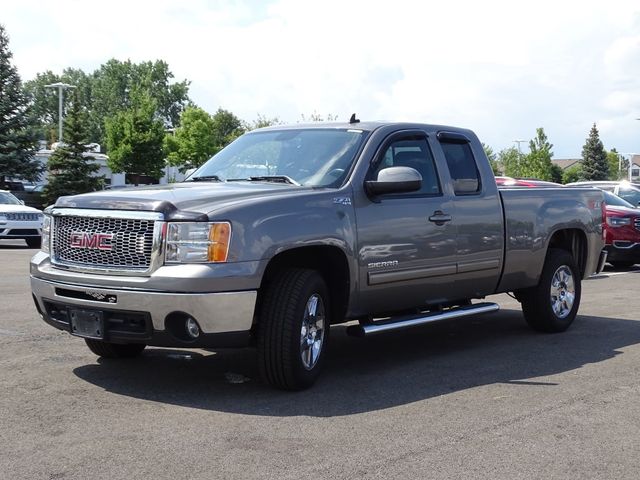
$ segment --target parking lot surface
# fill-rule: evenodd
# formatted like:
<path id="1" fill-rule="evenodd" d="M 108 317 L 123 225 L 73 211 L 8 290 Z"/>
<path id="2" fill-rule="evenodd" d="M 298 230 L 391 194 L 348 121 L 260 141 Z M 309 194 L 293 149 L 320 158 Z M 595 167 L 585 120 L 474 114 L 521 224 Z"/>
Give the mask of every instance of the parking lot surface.
<path id="1" fill-rule="evenodd" d="M 553 335 L 535 333 L 525 325 L 518 303 L 505 295 L 491 297 L 502 306 L 501 312 L 440 323 L 366 339 L 346 337 L 344 326 L 334 327 L 324 374 L 311 390 L 292 394 L 273 390 L 259 382 L 253 350 L 203 351 L 148 348 L 140 359 L 121 361 L 98 360 L 86 347 L 83 341 L 45 325 L 36 314 L 29 287 L 28 260 L 36 252 L 17 242 L 0 244 L 0 479 L 105 479 L 136 478 L 245 479 L 474 478 L 499 479 L 637 478 L 640 465 L 640 322 L 637 304 L 640 268 L 605 273 L 584 283 L 580 315 L 569 332 Z"/>

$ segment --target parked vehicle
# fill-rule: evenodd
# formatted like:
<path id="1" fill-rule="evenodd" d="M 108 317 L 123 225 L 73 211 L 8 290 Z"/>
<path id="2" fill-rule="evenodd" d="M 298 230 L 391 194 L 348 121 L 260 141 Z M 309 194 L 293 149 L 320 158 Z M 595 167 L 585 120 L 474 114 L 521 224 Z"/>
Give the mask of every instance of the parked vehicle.
<path id="1" fill-rule="evenodd" d="M 263 379 L 281 389 L 302 389 L 314 383 L 324 363 L 331 325 L 357 319 L 347 330 L 350 335 L 366 336 L 443 319 L 496 311 L 499 305 L 491 302 L 471 303 L 494 293 L 513 292 L 522 305 L 525 319 L 536 330 L 559 333 L 569 327 L 577 314 L 581 295 L 581 280 L 600 270 L 606 258 L 602 235 L 602 192 L 596 189 L 498 189 L 480 141 L 471 130 L 423 124 L 354 123 L 281 126 L 255 130 L 242 136 L 200 167 L 186 182 L 120 191 L 110 190 L 60 198 L 46 212 L 42 251 L 31 259 L 31 283 L 37 309 L 48 324 L 84 338 L 90 350 L 103 357 L 134 357 L 148 345 L 203 348 L 255 346 Z"/>
<path id="2" fill-rule="evenodd" d="M 567 186 L 578 186 L 585 187 L 590 186 L 598 188 L 605 191 L 608 191 L 618 196 L 635 206 L 640 205 L 640 185 L 623 180 L 621 181 L 586 181 L 569 183 Z"/>
<path id="3" fill-rule="evenodd" d="M 607 262 L 616 267 L 628 267 L 640 262 L 640 210 L 625 200 L 605 190 L 606 215 L 605 230 L 605 247 L 608 252 Z"/>
<path id="4" fill-rule="evenodd" d="M 4 190 L 0 190 L 0 240 L 12 239 L 10 240 L 21 239 L 25 240 L 28 246 L 34 248 L 39 248 L 41 240 L 43 217 L 42 211 L 24 205 L 21 201 L 8 191 Z"/>

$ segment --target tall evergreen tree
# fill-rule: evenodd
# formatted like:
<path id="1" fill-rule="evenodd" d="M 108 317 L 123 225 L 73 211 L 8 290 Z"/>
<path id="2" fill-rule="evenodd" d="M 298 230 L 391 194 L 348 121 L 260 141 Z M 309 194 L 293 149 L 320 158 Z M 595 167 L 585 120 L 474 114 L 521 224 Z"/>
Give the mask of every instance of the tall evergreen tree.
<path id="1" fill-rule="evenodd" d="M 33 181 L 38 180 L 44 167 L 34 158 L 37 143 L 35 126 L 27 107 L 27 100 L 22 90 L 21 80 L 16 69 L 11 63 L 12 54 L 8 48 L 9 40 L 3 25 L 0 25 L 0 188 L 4 188 L 6 178 L 13 177 Z"/>
<path id="2" fill-rule="evenodd" d="M 72 105 L 64 121 L 64 138 L 66 142 L 58 147 L 50 157 L 48 162 L 49 180 L 44 190 L 44 196 L 48 203 L 54 203 L 59 196 L 83 193 L 94 191 L 100 188 L 103 179 L 95 175 L 100 166 L 92 162 L 95 158 L 90 154 L 90 150 L 87 146 L 86 115 L 80 104 L 78 93 L 74 92 Z"/>
<path id="3" fill-rule="evenodd" d="M 585 180 L 607 180 L 609 175 L 609 167 L 605 150 L 599 137 L 599 133 L 594 122 L 582 151 L 582 175 Z"/>

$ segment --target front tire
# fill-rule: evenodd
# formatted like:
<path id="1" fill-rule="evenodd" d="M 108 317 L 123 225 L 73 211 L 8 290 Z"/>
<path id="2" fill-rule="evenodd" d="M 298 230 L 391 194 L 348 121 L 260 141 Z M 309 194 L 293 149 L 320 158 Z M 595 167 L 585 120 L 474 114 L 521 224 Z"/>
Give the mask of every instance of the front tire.
<path id="1" fill-rule="evenodd" d="M 548 251 L 538 286 L 521 291 L 519 295 L 522 302 L 522 308 L 525 319 L 532 328 L 539 331 L 550 333 L 557 333 L 567 330 L 576 317 L 580 302 L 581 294 L 581 276 L 573 257 L 568 251 L 553 248 Z"/>
<path id="2" fill-rule="evenodd" d="M 133 358 L 139 356 L 145 348 L 146 344 L 120 344 L 110 343 L 98 340 L 90 339 L 84 339 L 89 349 L 95 354 L 103 358 Z"/>
<path id="3" fill-rule="evenodd" d="M 321 275 L 314 270 L 291 268 L 280 272 L 266 287 L 260 311 L 258 327 L 258 357 L 260 372 L 264 381 L 277 388 L 285 390 L 301 390 L 312 386 L 320 374 L 326 355 L 326 349 L 329 336 L 330 314 L 330 301 L 326 285 Z"/>

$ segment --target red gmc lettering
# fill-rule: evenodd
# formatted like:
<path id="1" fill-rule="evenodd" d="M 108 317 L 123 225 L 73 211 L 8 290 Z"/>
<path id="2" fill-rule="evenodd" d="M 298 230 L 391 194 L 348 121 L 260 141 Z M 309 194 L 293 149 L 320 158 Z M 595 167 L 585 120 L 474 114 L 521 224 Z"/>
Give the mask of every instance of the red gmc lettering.
<path id="1" fill-rule="evenodd" d="M 97 233 L 93 234 L 84 232 L 72 232 L 70 235 L 70 246 L 73 248 L 81 248 L 105 250 L 109 251 L 112 250 L 112 244 L 113 234 Z"/>

